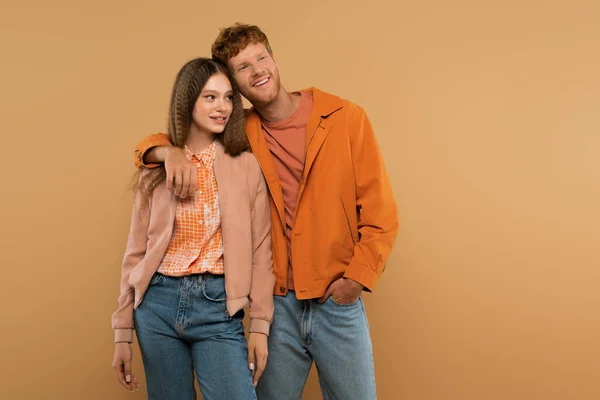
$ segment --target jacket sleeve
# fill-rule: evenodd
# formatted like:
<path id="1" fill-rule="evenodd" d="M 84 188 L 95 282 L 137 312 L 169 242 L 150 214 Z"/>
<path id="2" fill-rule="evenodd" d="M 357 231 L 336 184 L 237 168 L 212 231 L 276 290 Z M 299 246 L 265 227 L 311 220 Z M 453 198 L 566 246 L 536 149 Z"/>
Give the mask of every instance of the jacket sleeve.
<path id="1" fill-rule="evenodd" d="M 358 224 L 359 240 L 354 249 L 354 255 L 343 277 L 357 281 L 369 291 L 373 290 L 382 273 L 395 241 L 398 229 L 398 222 L 397 207 L 381 153 L 370 122 L 364 110 L 359 106 L 349 103 L 348 121 L 350 146 L 355 178 L 358 213 Z"/>
<path id="2" fill-rule="evenodd" d="M 258 178 L 257 191 L 252 214 L 252 242 L 253 250 L 252 281 L 250 291 L 250 332 L 256 332 L 268 335 L 274 311 L 273 292 L 276 280 L 273 271 L 270 230 L 271 226 L 269 198 L 265 180 L 257 161 L 252 154 L 252 168 Z"/>
<path id="3" fill-rule="evenodd" d="M 147 249 L 148 235 L 148 229 L 150 218 L 150 206 L 149 202 L 144 202 L 143 207 L 141 197 L 138 192 L 135 197 L 135 203 L 133 208 L 129 235 L 121 269 L 120 294 L 118 301 L 118 309 L 112 314 L 112 327 L 115 332 L 115 342 L 132 342 L 134 325 L 133 319 L 134 297 L 134 290 L 129 283 L 129 277 L 132 270 L 144 257 Z"/>
<path id="4" fill-rule="evenodd" d="M 149 168 L 155 168 L 161 164 L 156 163 L 144 164 L 144 158 L 145 154 L 154 147 L 161 146 L 170 146 L 172 145 L 169 139 L 168 135 L 161 133 L 156 133 L 158 134 L 153 134 L 146 137 L 136 145 L 134 152 L 134 163 L 136 168 L 140 168 L 144 167 Z"/>

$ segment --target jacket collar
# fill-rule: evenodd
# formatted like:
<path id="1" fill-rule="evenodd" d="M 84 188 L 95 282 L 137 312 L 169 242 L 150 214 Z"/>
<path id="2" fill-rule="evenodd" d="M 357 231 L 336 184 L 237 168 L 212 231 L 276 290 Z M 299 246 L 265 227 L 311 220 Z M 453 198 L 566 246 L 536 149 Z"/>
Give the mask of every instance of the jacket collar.
<path id="1" fill-rule="evenodd" d="M 326 118 L 343 107 L 343 101 L 340 97 L 322 91 L 315 87 L 305 88 L 299 91 L 301 92 L 311 94 L 313 98 L 313 110 L 319 114 L 315 115 L 318 117 Z M 246 111 L 246 121 L 247 125 L 252 126 L 252 124 L 260 121 L 260 116 L 256 111 L 254 107 L 252 107 Z"/>
<path id="2" fill-rule="evenodd" d="M 310 93 L 313 98 L 313 104 L 307 124 L 307 156 L 303 178 L 304 180 L 329 130 L 328 117 L 343 107 L 344 101 L 337 96 L 326 93 L 314 87 L 301 90 L 301 92 Z M 262 131 L 260 116 L 253 107 L 246 111 L 246 134 L 264 175 L 282 223 L 284 226 L 284 201 L 277 171 Z"/>

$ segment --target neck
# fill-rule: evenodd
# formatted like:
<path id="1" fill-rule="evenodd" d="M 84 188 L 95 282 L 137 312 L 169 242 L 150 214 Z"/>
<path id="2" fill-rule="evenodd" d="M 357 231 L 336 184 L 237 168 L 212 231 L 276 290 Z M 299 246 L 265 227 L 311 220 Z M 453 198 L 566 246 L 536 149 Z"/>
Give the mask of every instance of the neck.
<path id="1" fill-rule="evenodd" d="M 200 129 L 196 125 L 191 125 L 186 143 L 186 144 L 189 149 L 192 153 L 199 153 L 211 145 L 216 138 L 216 136 L 214 133 L 205 131 Z"/>
<path id="2" fill-rule="evenodd" d="M 254 104 L 255 109 L 264 121 L 269 122 L 275 122 L 289 117 L 298 109 L 300 102 L 300 95 L 287 92 L 282 86 L 278 95 L 273 101 L 263 104 Z"/>

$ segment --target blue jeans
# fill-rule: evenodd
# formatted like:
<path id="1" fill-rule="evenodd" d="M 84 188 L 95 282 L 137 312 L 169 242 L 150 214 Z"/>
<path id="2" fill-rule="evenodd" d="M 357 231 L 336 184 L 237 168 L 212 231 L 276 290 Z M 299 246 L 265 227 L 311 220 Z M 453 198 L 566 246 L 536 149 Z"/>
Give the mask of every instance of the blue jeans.
<path id="1" fill-rule="evenodd" d="M 194 371 L 197 377 L 203 400 L 256 400 L 247 358 L 247 348 L 242 321 L 243 311 L 230 318 L 226 313 L 224 276 L 206 274 L 181 277 L 170 277 L 155 273 L 141 304 L 134 312 L 135 327 L 145 369 L 148 398 L 155 400 L 196 400 L 194 385 Z"/>
<path id="2" fill-rule="evenodd" d="M 269 338 L 269 352 L 267 366 L 257 386 L 257 396 L 259 400 L 300 400 L 310 368 L 314 360 L 318 373 L 320 386 L 324 400 L 372 400 L 376 399 L 376 391 L 371 341 L 367 319 L 362 298 L 350 305 L 339 305 L 330 297 L 321 305 L 315 300 L 297 300 L 294 292 L 289 292 L 285 297 L 275 296 L 275 312 Z"/>

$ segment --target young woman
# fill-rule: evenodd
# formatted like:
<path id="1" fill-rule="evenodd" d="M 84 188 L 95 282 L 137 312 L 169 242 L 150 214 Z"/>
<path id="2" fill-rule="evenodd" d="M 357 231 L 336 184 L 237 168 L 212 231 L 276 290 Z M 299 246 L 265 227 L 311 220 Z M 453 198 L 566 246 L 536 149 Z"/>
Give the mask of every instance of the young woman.
<path id="1" fill-rule="evenodd" d="M 163 165 L 142 171 L 137 187 L 129 237 L 123 262 L 119 306 L 112 319 L 115 336 L 114 368 L 120 383 L 129 390 L 136 390 L 139 384 L 131 371 L 131 346 L 134 326 L 142 355 L 149 399 L 172 400 L 195 399 L 194 371 L 204 400 L 234 400 L 256 399 L 254 389 L 266 362 L 267 340 L 273 312 L 273 290 L 275 279 L 272 270 L 269 203 L 266 185 L 257 161 L 251 153 L 244 131 L 244 113 L 240 95 L 225 66 L 209 59 L 199 58 L 186 63 L 177 76 L 172 93 L 168 129 L 171 142 L 197 166 L 198 190 L 185 198 L 178 198 L 167 187 L 165 170 Z M 243 308 L 250 305 L 250 335 L 246 344 L 242 322 L 244 314 Z"/>

